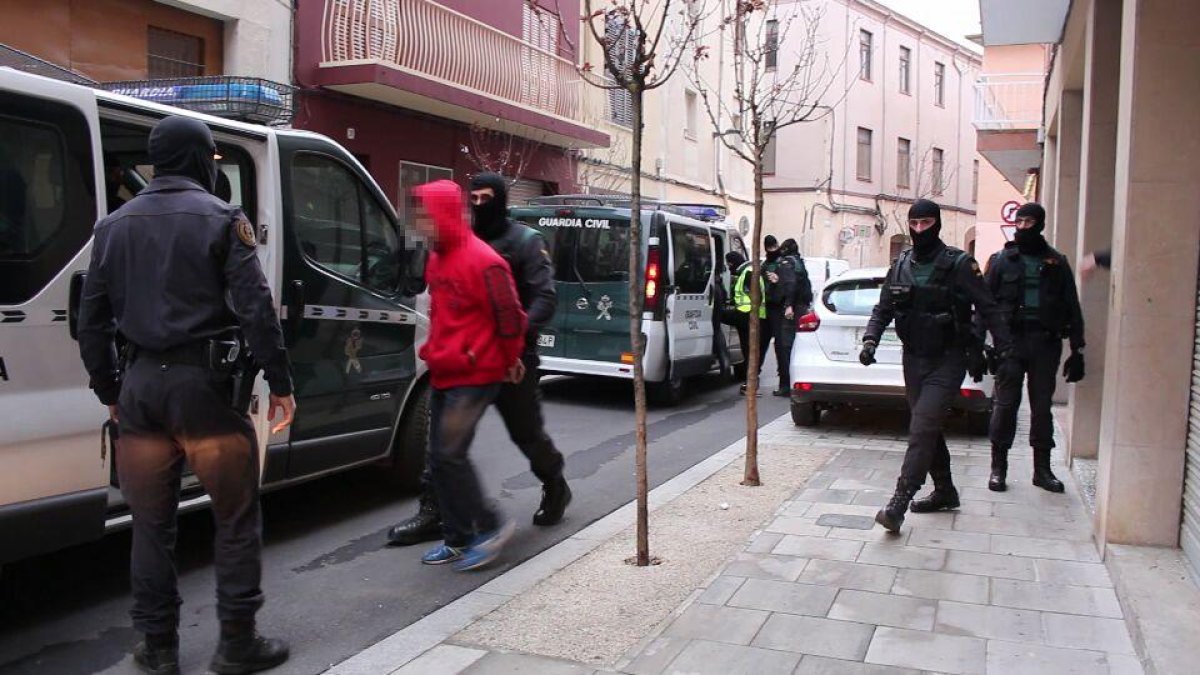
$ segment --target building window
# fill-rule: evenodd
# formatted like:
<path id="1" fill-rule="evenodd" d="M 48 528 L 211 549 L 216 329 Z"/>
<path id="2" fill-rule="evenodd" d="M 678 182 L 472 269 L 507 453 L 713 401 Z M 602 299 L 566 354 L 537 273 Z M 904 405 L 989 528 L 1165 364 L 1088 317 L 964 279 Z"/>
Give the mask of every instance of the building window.
<path id="1" fill-rule="evenodd" d="M 911 164 L 911 140 L 899 137 L 897 149 L 897 188 L 906 189 L 910 188 Z"/>
<path id="2" fill-rule="evenodd" d="M 938 62 L 935 63 L 934 86 L 935 104 L 944 108 L 945 102 L 945 64 Z"/>
<path id="3" fill-rule="evenodd" d="M 696 92 L 692 91 L 685 91 L 685 110 L 686 116 L 684 133 L 685 137 L 694 140 L 697 138 L 698 128 L 698 97 Z"/>
<path id="4" fill-rule="evenodd" d="M 624 71 L 631 67 L 636 55 L 637 30 L 626 19 L 613 11 L 608 17 L 606 25 L 606 48 L 609 52 L 609 58 L 618 70 Z M 625 127 L 633 127 L 633 109 L 632 94 L 627 89 L 609 89 L 610 121 Z M 610 84 L 615 84 L 610 79 Z"/>
<path id="5" fill-rule="evenodd" d="M 869 182 L 872 180 L 872 130 L 860 127 L 857 129 L 857 180 Z"/>
<path id="6" fill-rule="evenodd" d="M 777 68 L 778 46 L 778 20 L 768 20 L 766 24 L 765 67 L 769 70 L 773 70 Z"/>
<path id="7" fill-rule="evenodd" d="M 944 191 L 944 151 L 939 148 L 932 148 L 932 161 L 931 174 L 932 190 L 934 195 L 942 195 Z"/>
<path id="8" fill-rule="evenodd" d="M 205 75 L 204 58 L 204 40 L 199 37 L 150 26 L 148 30 L 148 43 L 147 76 L 151 79 L 190 77 L 197 77 Z"/>
<path id="9" fill-rule="evenodd" d="M 911 49 L 905 47 L 900 47 L 899 76 L 899 91 L 903 94 L 910 94 Z"/>
<path id="10" fill-rule="evenodd" d="M 777 133 L 770 128 L 771 123 L 764 121 L 761 133 L 765 134 L 769 134 L 769 139 L 763 153 L 763 175 L 776 174 L 777 137 Z"/>
<path id="11" fill-rule="evenodd" d="M 972 195 L 971 202 L 975 204 L 978 200 L 979 179 L 980 165 L 978 160 L 973 160 L 973 172 Z"/>
<path id="12" fill-rule="evenodd" d="M 873 35 L 868 31 L 864 30 L 860 30 L 860 79 L 867 81 L 872 81 L 872 67 Z"/>

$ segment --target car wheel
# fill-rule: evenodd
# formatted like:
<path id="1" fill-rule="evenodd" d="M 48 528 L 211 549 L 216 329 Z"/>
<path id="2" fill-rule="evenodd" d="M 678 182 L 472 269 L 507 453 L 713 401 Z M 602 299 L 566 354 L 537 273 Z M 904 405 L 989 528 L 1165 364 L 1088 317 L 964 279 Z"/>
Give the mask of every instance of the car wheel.
<path id="1" fill-rule="evenodd" d="M 794 424 L 798 426 L 812 427 L 818 425 L 821 412 L 816 403 L 811 402 L 805 403 L 799 403 L 793 402 L 791 405 L 791 413 Z"/>
<path id="2" fill-rule="evenodd" d="M 986 436 L 989 432 L 991 413 L 986 411 L 981 412 L 969 411 L 967 414 L 967 423 L 968 431 L 971 435 L 980 436 Z"/>
<path id="3" fill-rule="evenodd" d="M 673 375 L 670 379 L 664 382 L 647 384 L 647 393 L 651 401 L 657 405 L 671 407 L 679 404 L 684 399 L 684 383 L 683 378 L 677 375 Z"/>
<path id="4" fill-rule="evenodd" d="M 427 384 L 421 383 L 412 395 L 412 404 L 405 413 L 400 425 L 393 448 L 390 468 L 392 483 L 406 492 L 414 492 L 420 489 L 420 478 L 425 466 L 429 440 L 430 412 L 430 390 Z"/>

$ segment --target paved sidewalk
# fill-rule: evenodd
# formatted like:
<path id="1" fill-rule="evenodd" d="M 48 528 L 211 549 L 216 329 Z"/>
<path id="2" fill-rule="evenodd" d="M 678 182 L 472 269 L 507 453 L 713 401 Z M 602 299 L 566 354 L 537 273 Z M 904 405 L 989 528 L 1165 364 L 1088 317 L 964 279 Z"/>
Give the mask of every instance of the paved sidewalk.
<path id="1" fill-rule="evenodd" d="M 1065 495 L 1049 494 L 1029 484 L 1032 461 L 1028 450 L 1011 453 L 1009 491 L 996 494 L 985 489 L 990 458 L 986 440 L 950 434 L 955 480 L 964 504 L 952 513 L 910 514 L 900 535 L 889 535 L 873 524 L 873 513 L 889 498 L 905 448 L 903 433 L 859 432 L 847 421 L 838 428 L 797 429 L 788 422 L 769 425 L 774 439 L 842 449 L 812 477 L 711 581 L 618 663 L 607 669 L 522 654 L 493 652 L 449 639 L 411 650 L 403 661 L 359 660 L 363 668 L 374 662 L 375 672 L 488 675 L 498 673 L 584 674 L 606 672 L 654 675 L 669 673 L 882 674 L 922 672 L 991 675 L 1051 673 L 1142 674 L 1107 568 L 1100 562 L 1080 497 L 1072 480 Z M 476 618 L 505 601 L 484 593 L 474 598 Z M 1055 472 L 1066 481 L 1070 475 L 1056 454 Z M 469 624 L 473 616 L 462 615 L 455 623 Z M 339 665 L 335 673 L 357 672 Z"/>

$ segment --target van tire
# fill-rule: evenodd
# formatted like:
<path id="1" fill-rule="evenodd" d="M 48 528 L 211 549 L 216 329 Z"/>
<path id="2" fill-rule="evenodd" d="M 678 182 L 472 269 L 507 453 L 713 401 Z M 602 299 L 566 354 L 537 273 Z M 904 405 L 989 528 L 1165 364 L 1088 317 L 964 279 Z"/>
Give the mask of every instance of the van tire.
<path id="1" fill-rule="evenodd" d="M 682 377 L 674 375 L 669 380 L 657 383 L 647 383 L 648 394 L 652 402 L 659 406 L 672 407 L 677 405 L 683 400 L 685 392 L 684 381 Z"/>
<path id="2" fill-rule="evenodd" d="M 405 492 L 415 492 L 421 489 L 420 476 L 424 470 L 429 440 L 430 410 L 430 389 L 427 383 L 422 382 L 417 385 L 412 394 L 412 404 L 402 418 L 392 452 L 392 460 L 390 468 L 392 483 Z"/>
<path id="3" fill-rule="evenodd" d="M 814 427 L 819 424 L 821 412 L 816 403 L 811 402 L 805 403 L 799 403 L 793 402 L 791 405 L 791 415 L 795 426 Z"/>

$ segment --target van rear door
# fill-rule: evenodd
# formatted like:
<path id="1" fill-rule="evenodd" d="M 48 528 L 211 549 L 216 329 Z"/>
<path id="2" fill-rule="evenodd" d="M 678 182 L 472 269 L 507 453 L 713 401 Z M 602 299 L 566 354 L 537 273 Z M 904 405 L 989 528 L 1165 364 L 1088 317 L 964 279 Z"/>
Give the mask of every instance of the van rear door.
<path id="1" fill-rule="evenodd" d="M 94 92 L 85 88 L 0 68 L 0 421 L 0 505 L 0 562 L 35 554 L 99 537 L 103 532 L 110 453 L 101 452 L 100 431 L 108 413 L 88 388 L 72 329 L 83 273 L 89 264 L 90 240 L 100 207 L 99 130 Z"/>
<path id="2" fill-rule="evenodd" d="M 701 374 L 708 371 L 712 364 L 713 351 L 712 300 L 711 293 L 715 254 L 709 229 L 705 226 L 677 221 L 670 221 L 670 293 L 667 299 L 668 334 L 672 343 L 669 348 L 673 375 L 685 377 Z"/>

